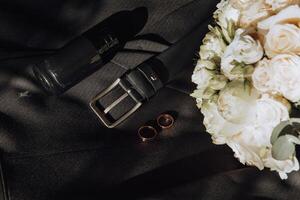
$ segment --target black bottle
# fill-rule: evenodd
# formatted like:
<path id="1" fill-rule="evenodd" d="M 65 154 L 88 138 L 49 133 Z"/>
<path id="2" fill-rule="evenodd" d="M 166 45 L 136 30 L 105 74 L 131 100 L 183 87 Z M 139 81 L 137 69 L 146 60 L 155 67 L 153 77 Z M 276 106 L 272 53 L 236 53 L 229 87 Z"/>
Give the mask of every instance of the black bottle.
<path id="1" fill-rule="evenodd" d="M 122 48 L 125 43 L 136 35 L 143 27 L 147 18 L 147 11 L 143 8 L 139 8 L 132 11 L 123 11 L 111 16 L 85 33 L 81 36 L 75 39 L 54 54 L 49 56 L 40 63 L 32 65 L 32 68 L 34 75 L 38 81 L 48 94 L 60 95 L 90 75 L 113 58 L 116 53 Z"/>

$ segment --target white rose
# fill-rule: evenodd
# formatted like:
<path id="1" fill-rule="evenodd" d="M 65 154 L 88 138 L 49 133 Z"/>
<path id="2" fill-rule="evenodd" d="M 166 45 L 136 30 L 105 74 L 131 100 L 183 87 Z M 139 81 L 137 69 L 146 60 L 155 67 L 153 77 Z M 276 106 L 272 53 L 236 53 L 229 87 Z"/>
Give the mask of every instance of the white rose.
<path id="1" fill-rule="evenodd" d="M 200 67 L 196 67 L 192 76 L 192 83 L 193 81 L 196 85 L 197 83 L 197 89 L 190 95 L 195 98 L 196 98 L 196 100 L 198 108 L 200 108 L 202 107 L 203 99 L 205 95 L 206 90 L 207 90 L 211 80 L 213 77 L 213 72 L 208 70 L 202 66 L 198 66 Z"/>
<path id="2" fill-rule="evenodd" d="M 271 92 L 272 90 L 276 90 L 276 83 L 274 83 L 273 75 L 274 77 L 274 72 L 273 68 L 270 67 L 269 60 L 265 59 L 262 60 L 258 62 L 256 66 L 254 71 L 252 75 L 253 86 L 258 90 L 262 92 Z"/>
<path id="3" fill-rule="evenodd" d="M 277 14 L 262 21 L 258 23 L 258 29 L 260 33 L 264 35 L 267 34 L 270 29 L 276 24 L 294 24 L 298 26 L 300 25 L 300 7 L 297 5 L 292 5 L 294 6 L 290 6 L 282 10 Z"/>
<path id="4" fill-rule="evenodd" d="M 271 148 L 271 144 L 270 140 L 273 130 L 279 123 L 283 121 L 287 121 L 289 118 L 289 104 L 285 104 L 287 103 L 278 98 L 276 98 L 267 94 L 263 94 L 261 98 L 256 101 L 255 118 L 255 120 L 253 120 L 252 126 L 255 130 L 253 133 L 254 135 L 256 130 L 258 135 L 260 134 L 259 138 L 256 142 L 260 144 L 262 148 L 262 146 Z"/>
<path id="5" fill-rule="evenodd" d="M 255 27 L 257 23 L 258 22 L 270 16 L 271 14 L 268 7 L 271 7 L 265 3 L 265 0 L 229 0 L 229 1 L 233 8 L 237 9 L 240 13 L 239 24 L 240 27 L 244 28 Z"/>
<path id="6" fill-rule="evenodd" d="M 288 178 L 287 173 L 291 173 L 293 171 L 298 171 L 299 169 L 299 163 L 296 157 L 295 156 L 290 160 L 280 161 L 273 158 L 272 155 L 271 151 L 269 151 L 267 155 L 264 159 L 265 166 L 271 169 L 271 171 L 277 171 L 282 179 L 286 179 Z"/>
<path id="7" fill-rule="evenodd" d="M 273 98 L 267 94 L 266 94 L 261 97 L 261 99 L 257 100 L 256 111 L 256 120 L 255 122 L 256 126 L 267 127 L 271 127 L 269 128 L 274 129 L 281 121 L 285 121 L 289 119 L 289 107 L 284 104 L 286 102 L 280 102 L 276 99 Z M 268 141 L 269 144 L 270 142 L 271 132 L 267 135 Z"/>
<path id="8" fill-rule="evenodd" d="M 256 28 L 256 24 L 260 21 L 270 16 L 271 14 L 269 11 L 268 6 L 266 5 L 264 0 L 256 0 L 254 1 L 248 1 L 250 5 L 245 9 L 242 11 L 240 19 L 240 26 L 244 28 L 247 28 L 251 26 Z"/>
<path id="9" fill-rule="evenodd" d="M 253 141 L 253 132 L 255 131 L 248 132 L 251 134 L 247 134 L 249 133 L 245 131 L 245 127 L 244 132 L 231 138 L 227 139 L 227 145 L 233 150 L 234 154 L 235 157 L 243 164 L 247 164 L 253 166 L 255 166 L 261 170 L 265 167 L 264 166 L 262 159 L 259 155 L 260 148 L 255 148 L 254 145 L 249 145 L 254 142 Z"/>
<path id="10" fill-rule="evenodd" d="M 293 102 L 298 102 L 300 99 L 300 78 L 299 80 L 300 74 L 300 57 L 296 55 L 294 55 L 282 54 L 275 57 L 270 61 L 270 65 L 274 70 L 275 71 L 274 80 L 278 85 L 278 92 L 280 92 L 284 97 Z"/>
<path id="11" fill-rule="evenodd" d="M 225 100 L 227 104 L 208 102 L 203 106 L 201 110 L 204 116 L 204 124 L 211 135 L 214 143 L 217 144 L 227 144 L 234 151 L 236 159 L 237 157 L 241 163 L 255 166 L 262 170 L 265 167 L 271 168 L 271 170 L 276 170 L 282 178 L 286 178 L 286 174 L 299 168 L 297 159 L 282 161 L 277 161 L 272 158 L 270 138 L 273 130 L 275 126 L 289 118 L 288 108 L 287 106 L 268 95 L 263 95 L 261 98 L 256 95 L 251 96 L 246 90 L 241 90 L 242 82 L 236 82 L 222 91 L 219 98 Z M 236 121 L 238 114 L 238 112 L 248 112 L 248 116 L 245 116 L 243 124 L 240 120 Z M 247 105 L 242 105 L 244 100 L 250 104 Z M 223 108 L 227 112 L 226 117 L 224 117 Z M 246 108 L 253 111 L 253 113 L 244 110 Z M 245 106 L 244 109 L 240 110 L 240 105 Z M 226 98 L 231 96 L 236 96 L 233 98 Z M 244 98 L 248 96 L 245 100 Z"/>
<path id="12" fill-rule="evenodd" d="M 299 55 L 300 55 L 300 28 L 292 24 L 277 24 L 273 26 L 272 26 L 266 36 L 265 40 L 265 44 L 264 46 L 268 57 L 271 58 L 279 54 L 289 54 L 293 53 Z"/>
<path id="13" fill-rule="evenodd" d="M 215 58 L 216 57 L 221 57 L 223 54 L 225 47 L 226 49 L 226 44 L 223 39 L 219 37 L 215 34 L 213 32 L 209 32 L 205 37 L 203 40 L 203 44 L 200 48 L 200 50 L 199 54 L 201 59 L 204 60 L 211 60 Z"/>
<path id="14" fill-rule="evenodd" d="M 257 99 L 254 110 L 255 112 L 255 118 L 248 122 L 248 125 L 244 127 L 242 132 L 229 138 L 227 138 L 226 143 L 232 148 L 235 153 L 235 157 L 239 159 L 241 163 L 255 166 L 262 170 L 265 167 L 274 167 L 274 166 L 266 164 L 264 160 L 269 160 L 271 145 L 270 140 L 272 132 L 275 126 L 276 126 L 282 121 L 286 121 L 289 117 L 288 108 L 283 104 L 267 95 L 265 95 L 261 98 Z"/>
<path id="15" fill-rule="evenodd" d="M 240 14 L 239 10 L 234 8 L 232 4 L 230 4 L 230 2 L 226 0 L 222 0 L 218 5 L 217 3 L 217 10 L 214 14 L 218 24 L 222 27 L 226 29 L 228 28 L 228 25 L 229 21 L 233 22 L 236 26 L 238 23 Z"/>
<path id="16" fill-rule="evenodd" d="M 229 138 L 242 132 L 243 128 L 243 125 L 239 124 L 235 124 L 228 121 L 223 118 L 220 113 L 218 109 L 218 105 L 216 103 L 212 102 L 207 102 L 202 106 L 201 111 L 204 117 L 204 119 L 203 123 L 206 127 L 206 131 L 212 135 L 212 139 L 215 144 L 224 144 L 227 142 L 227 138 Z"/>
<path id="17" fill-rule="evenodd" d="M 265 0 L 266 4 L 270 6 L 271 7 L 273 11 L 278 11 L 288 6 L 292 5 L 299 4 L 300 2 L 299 0 Z"/>
<path id="18" fill-rule="evenodd" d="M 251 112 L 251 108 L 255 107 L 255 103 L 254 99 L 259 97 L 258 96 L 253 89 L 250 95 L 250 89 L 245 86 L 244 82 L 240 81 L 235 81 L 228 84 L 225 89 L 220 92 L 221 93 L 217 102 L 210 101 L 205 103 L 201 109 L 201 111 L 204 116 L 204 124 L 206 127 L 208 133 L 210 133 L 215 144 L 225 144 L 228 138 L 230 138 L 241 133 L 246 125 L 251 122 L 254 116 Z M 242 108 L 238 105 L 247 105 L 248 113 L 248 117 L 245 113 L 243 120 L 237 119 L 239 114 L 247 112 L 243 106 Z"/>
<path id="19" fill-rule="evenodd" d="M 253 84 L 255 88 L 262 92 L 269 92 L 271 93 L 276 92 L 281 94 L 287 99 L 292 102 L 296 102 L 300 101 L 300 88 L 298 87 L 300 83 L 300 57 L 296 55 L 282 54 L 276 56 L 269 61 L 265 59 L 259 63 L 254 72 L 252 76 Z"/>
<path id="20" fill-rule="evenodd" d="M 233 81 L 226 86 L 220 93 L 218 101 L 218 109 L 222 117 L 226 120 L 232 123 L 237 124 L 246 124 L 251 121 L 254 116 L 253 109 L 256 105 L 255 103 L 259 96 L 258 92 L 254 88 L 250 89 L 251 85 L 247 85 L 242 81 Z"/>
<path id="21" fill-rule="evenodd" d="M 233 41 L 226 49 L 222 57 L 221 62 L 221 68 L 223 72 L 228 78 L 232 80 L 232 79 L 239 78 L 231 73 L 231 72 L 235 66 L 233 63 L 235 61 L 239 63 L 252 64 L 253 64 L 259 61 L 263 56 L 263 49 L 259 41 L 254 40 L 250 35 L 243 35 L 244 31 L 243 29 L 237 29 L 235 37 Z"/>
<path id="22" fill-rule="evenodd" d="M 205 90 L 209 85 L 210 80 L 213 78 L 213 73 L 210 71 L 204 68 L 202 68 L 198 70 L 195 70 L 192 76 L 192 83 L 193 81 L 196 85 L 197 83 L 197 89 L 201 89 Z"/>

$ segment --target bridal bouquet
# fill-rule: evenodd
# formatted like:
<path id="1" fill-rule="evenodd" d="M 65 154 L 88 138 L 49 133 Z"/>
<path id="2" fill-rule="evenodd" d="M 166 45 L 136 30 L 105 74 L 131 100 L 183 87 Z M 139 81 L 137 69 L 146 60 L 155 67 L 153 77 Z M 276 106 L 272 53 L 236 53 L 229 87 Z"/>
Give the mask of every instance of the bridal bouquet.
<path id="1" fill-rule="evenodd" d="M 214 15 L 214 25 L 209 26 L 209 32 L 205 37 L 199 53 L 200 57 L 192 77 L 192 81 L 197 84 L 197 88 L 191 96 L 196 99 L 197 105 L 203 114 L 207 132 L 210 133 L 215 144 L 226 144 L 234 151 L 234 155 L 241 163 L 254 166 L 260 169 L 269 168 L 273 171 L 277 171 L 282 179 L 287 179 L 287 173 L 300 170 L 295 151 L 295 145 L 300 143 L 299 135 L 300 121 L 292 115 L 300 103 L 300 0 L 223 0 L 217 5 L 217 9 Z"/>

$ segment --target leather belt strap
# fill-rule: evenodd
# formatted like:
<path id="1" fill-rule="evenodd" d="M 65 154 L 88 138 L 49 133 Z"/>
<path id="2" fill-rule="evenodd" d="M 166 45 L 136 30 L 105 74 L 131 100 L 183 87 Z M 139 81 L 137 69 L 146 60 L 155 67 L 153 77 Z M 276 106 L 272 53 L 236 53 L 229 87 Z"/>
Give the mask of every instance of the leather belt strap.
<path id="1" fill-rule="evenodd" d="M 204 23 L 191 32 L 168 49 L 159 55 L 151 58 L 138 66 L 132 70 L 130 70 L 124 74 L 121 78 L 117 79 L 113 84 L 98 95 L 90 102 L 90 106 L 95 113 L 104 124 L 109 128 L 113 128 L 123 122 L 139 108 L 141 107 L 144 102 L 148 101 L 165 85 L 174 79 L 183 69 L 189 65 L 191 65 L 196 54 L 204 34 L 207 30 L 207 23 Z M 129 96 L 136 104 L 127 112 L 117 119 L 112 119 L 109 115 L 111 110 L 115 108 L 119 104 Z M 118 99 L 110 104 L 102 110 L 100 104 L 101 99 L 111 93 L 116 87 L 121 87 L 124 92 Z"/>

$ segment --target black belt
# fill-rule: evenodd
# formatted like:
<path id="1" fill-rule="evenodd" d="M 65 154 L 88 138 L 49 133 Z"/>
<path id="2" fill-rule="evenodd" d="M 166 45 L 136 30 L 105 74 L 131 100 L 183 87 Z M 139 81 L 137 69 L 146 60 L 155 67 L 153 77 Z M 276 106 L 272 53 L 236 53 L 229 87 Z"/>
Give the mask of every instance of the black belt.
<path id="1" fill-rule="evenodd" d="M 197 53 L 203 36 L 207 29 L 206 27 L 207 23 L 204 23 L 191 32 L 186 36 L 180 40 L 167 50 L 160 54 L 149 59 L 135 68 L 127 72 L 119 78 L 110 86 L 99 94 L 90 102 L 90 106 L 102 122 L 109 128 L 114 128 L 123 122 L 142 106 L 143 103 L 150 100 L 162 87 L 174 79 L 184 68 L 193 63 L 193 59 Z M 127 98 L 131 98 L 135 103 L 128 111 L 124 113 L 117 119 L 112 119 L 110 115 L 110 111 Z M 120 87 L 124 92 L 121 96 L 107 106 L 103 109 L 100 103 L 101 99 L 108 95 L 118 87 Z"/>

